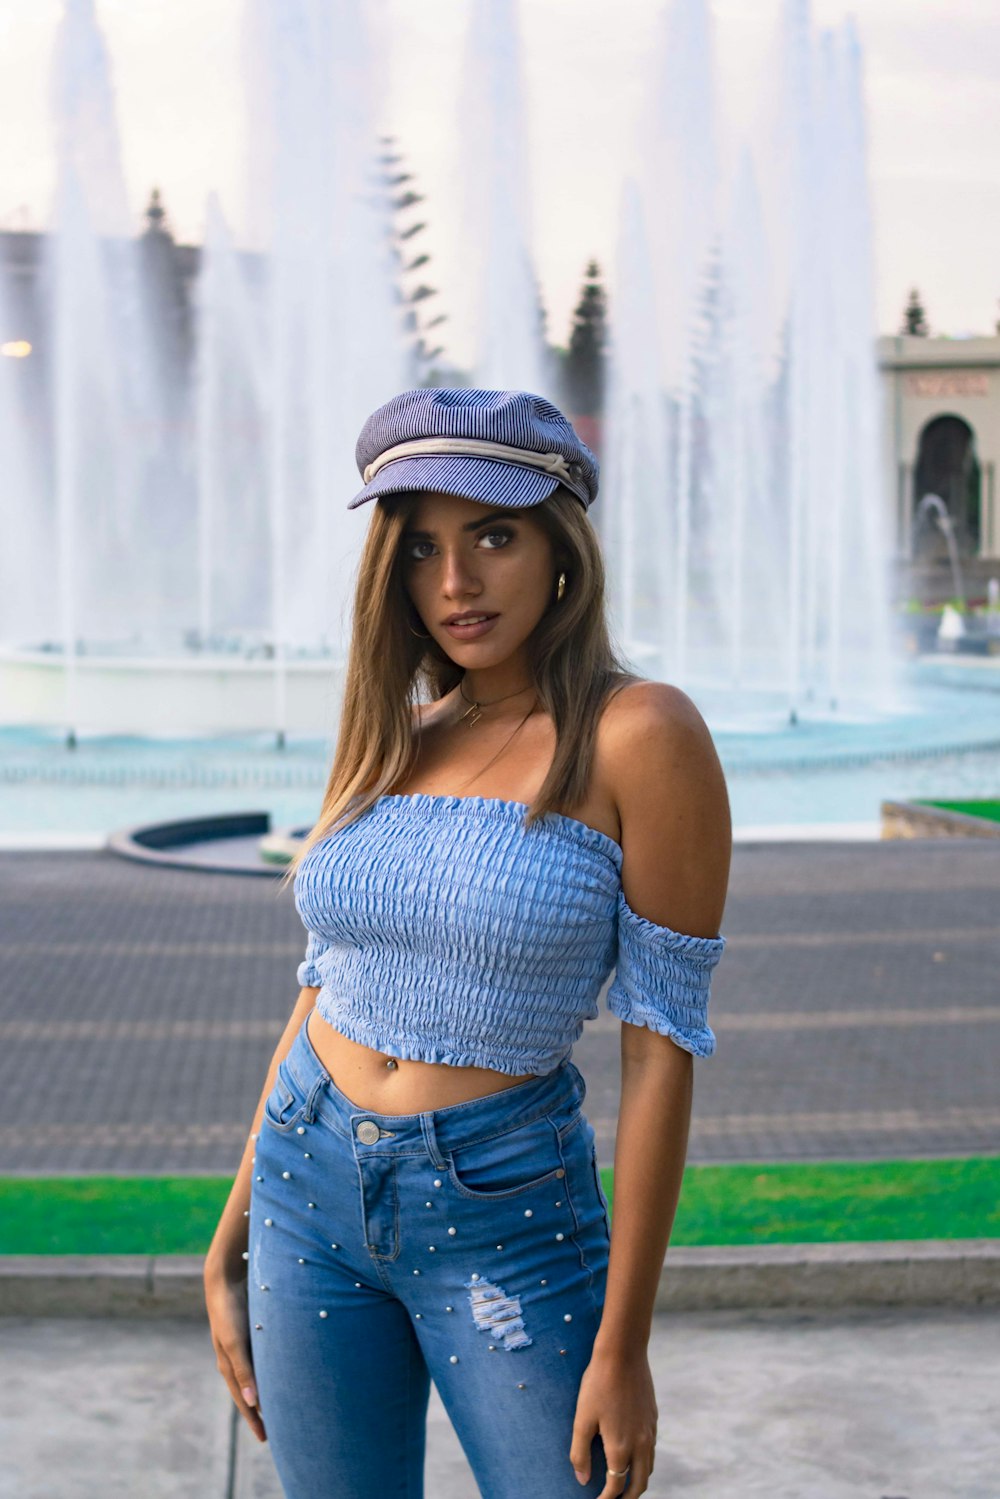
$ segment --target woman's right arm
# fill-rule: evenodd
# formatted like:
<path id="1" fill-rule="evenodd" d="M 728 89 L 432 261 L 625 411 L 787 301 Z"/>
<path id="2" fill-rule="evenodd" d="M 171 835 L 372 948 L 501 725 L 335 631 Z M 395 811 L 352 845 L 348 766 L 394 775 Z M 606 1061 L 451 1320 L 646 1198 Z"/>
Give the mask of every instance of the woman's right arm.
<path id="1" fill-rule="evenodd" d="M 204 1260 L 204 1279 L 206 1306 L 219 1369 L 236 1405 L 260 1441 L 267 1438 L 257 1406 L 257 1391 L 252 1369 L 247 1302 L 247 1263 L 242 1257 L 248 1246 L 248 1214 L 256 1139 L 262 1128 L 264 1103 L 275 1085 L 277 1069 L 313 1007 L 319 990 L 315 987 L 304 987 L 273 1054 L 235 1180 Z"/>

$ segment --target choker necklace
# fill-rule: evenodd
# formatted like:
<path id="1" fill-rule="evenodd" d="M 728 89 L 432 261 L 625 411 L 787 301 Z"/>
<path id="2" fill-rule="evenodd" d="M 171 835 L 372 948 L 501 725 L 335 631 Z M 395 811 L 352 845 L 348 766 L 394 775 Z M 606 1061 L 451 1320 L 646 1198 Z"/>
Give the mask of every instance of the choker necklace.
<path id="1" fill-rule="evenodd" d="M 491 706 L 528 690 L 531 684 L 523 688 L 487 703 L 468 699 L 463 690 L 462 682 L 459 681 L 459 691 L 464 701 L 470 704 L 466 712 L 460 715 L 459 721 L 466 720 L 470 727 L 482 716 L 482 709 L 487 706 Z"/>

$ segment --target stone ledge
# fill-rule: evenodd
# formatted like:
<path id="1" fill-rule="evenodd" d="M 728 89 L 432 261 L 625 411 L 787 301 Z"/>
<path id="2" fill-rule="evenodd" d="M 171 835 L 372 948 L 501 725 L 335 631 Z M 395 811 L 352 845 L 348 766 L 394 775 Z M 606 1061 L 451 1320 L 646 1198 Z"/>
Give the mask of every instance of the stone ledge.
<path id="1" fill-rule="evenodd" d="M 928 838 L 1000 838 L 1000 823 L 982 817 L 917 803 L 883 800 L 881 804 L 881 835 L 883 839 Z"/>
<path id="2" fill-rule="evenodd" d="M 657 1296 L 656 1311 L 765 1307 L 918 1306 L 960 1306 L 1000 1304 L 1000 1239 L 971 1239 L 753 1245 L 669 1249 Z"/>
<path id="3" fill-rule="evenodd" d="M 922 1306 L 1000 1305 L 1000 1239 L 973 1239 L 670 1248 L 654 1304 L 657 1312 L 775 1307 Z M 201 1256 L 0 1256 L 0 1316 L 41 1316 L 205 1318 Z"/>

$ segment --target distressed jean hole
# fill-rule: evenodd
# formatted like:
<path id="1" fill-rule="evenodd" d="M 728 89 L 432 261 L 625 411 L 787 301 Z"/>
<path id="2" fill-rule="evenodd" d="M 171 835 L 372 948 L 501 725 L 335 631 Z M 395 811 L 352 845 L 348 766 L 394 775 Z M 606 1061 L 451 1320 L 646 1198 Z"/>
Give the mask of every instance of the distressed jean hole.
<path id="1" fill-rule="evenodd" d="M 481 1279 L 466 1282 L 474 1325 L 480 1331 L 484 1331 L 497 1339 L 501 1346 L 507 1350 L 530 1346 L 533 1340 L 528 1334 L 524 1322 L 519 1297 L 509 1296 L 502 1287 Z"/>

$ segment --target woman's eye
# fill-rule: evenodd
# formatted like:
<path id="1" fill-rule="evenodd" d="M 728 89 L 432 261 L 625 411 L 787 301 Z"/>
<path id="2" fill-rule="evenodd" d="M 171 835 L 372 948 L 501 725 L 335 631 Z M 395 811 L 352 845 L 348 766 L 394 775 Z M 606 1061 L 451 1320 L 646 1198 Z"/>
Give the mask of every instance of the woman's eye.
<path id="1" fill-rule="evenodd" d="M 487 550 L 496 550 L 500 549 L 513 539 L 515 534 L 511 528 L 504 526 L 480 534 L 478 540 L 487 540 Z M 406 554 L 408 560 L 415 561 L 425 560 L 432 552 L 434 548 L 434 543 L 428 539 L 418 539 L 407 543 Z M 428 551 L 421 551 L 420 548 L 428 548 Z"/>
<path id="2" fill-rule="evenodd" d="M 513 538 L 514 533 L 508 527 L 500 527 L 480 535 L 484 538 L 500 538 L 500 546 L 504 545 Z M 492 546 L 487 549 L 500 549 Z"/>

